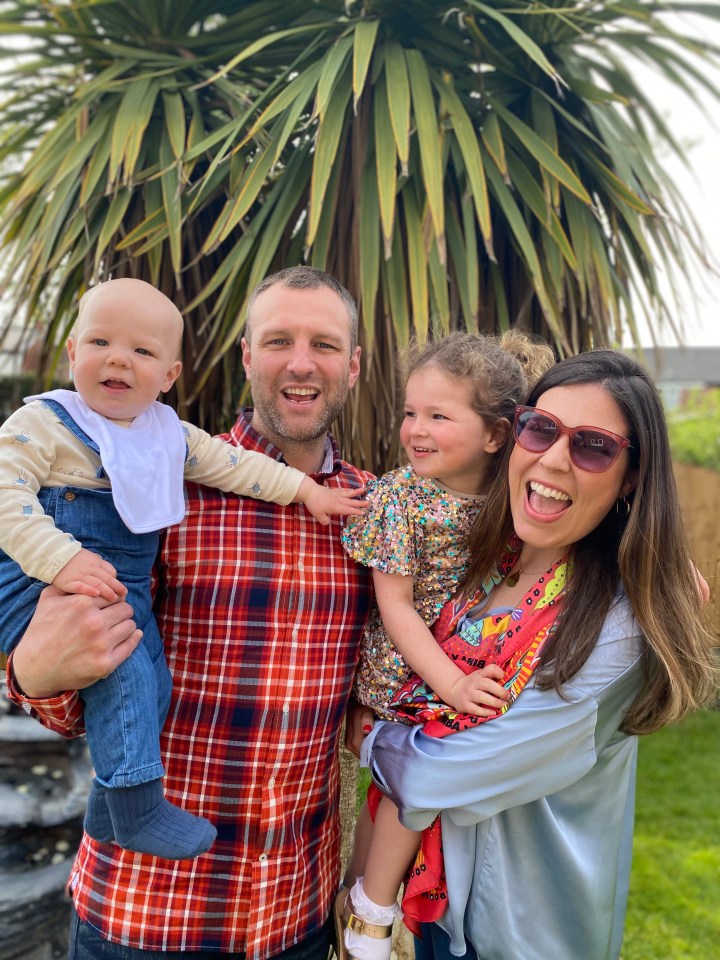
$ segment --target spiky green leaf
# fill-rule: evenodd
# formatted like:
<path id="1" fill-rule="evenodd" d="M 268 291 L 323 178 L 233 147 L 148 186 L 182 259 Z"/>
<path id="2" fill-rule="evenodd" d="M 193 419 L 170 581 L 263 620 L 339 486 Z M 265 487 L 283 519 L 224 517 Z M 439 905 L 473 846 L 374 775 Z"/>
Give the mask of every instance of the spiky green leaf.
<path id="1" fill-rule="evenodd" d="M 375 44 L 380 23 L 380 19 L 364 19 L 357 22 L 354 32 L 353 53 L 353 106 L 357 111 L 357 104 L 363 92 Z"/>

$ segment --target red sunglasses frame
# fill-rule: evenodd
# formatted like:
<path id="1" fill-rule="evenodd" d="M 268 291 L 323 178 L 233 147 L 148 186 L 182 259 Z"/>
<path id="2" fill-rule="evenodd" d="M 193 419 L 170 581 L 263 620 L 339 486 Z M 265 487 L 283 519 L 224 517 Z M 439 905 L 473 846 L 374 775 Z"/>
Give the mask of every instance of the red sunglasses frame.
<path id="1" fill-rule="evenodd" d="M 571 428 L 564 425 L 557 416 L 549 413 L 538 407 L 519 405 L 516 408 L 513 426 L 513 439 L 523 449 L 533 453 L 543 453 L 550 449 L 563 434 L 569 438 L 569 452 L 571 460 L 575 466 L 587 472 L 596 473 L 605 472 L 612 467 L 619 457 L 623 449 L 632 449 L 632 445 L 628 439 L 611 431 L 591 425 L 581 425 Z M 581 431 L 589 431 L 610 438 L 616 442 L 618 446 L 615 456 L 600 469 L 594 470 L 578 462 L 575 458 L 576 449 L 572 441 Z M 517 431 L 520 418 L 526 412 L 538 413 L 555 423 L 557 427 L 557 434 L 544 450 L 536 450 L 528 448 L 523 444 Z"/>

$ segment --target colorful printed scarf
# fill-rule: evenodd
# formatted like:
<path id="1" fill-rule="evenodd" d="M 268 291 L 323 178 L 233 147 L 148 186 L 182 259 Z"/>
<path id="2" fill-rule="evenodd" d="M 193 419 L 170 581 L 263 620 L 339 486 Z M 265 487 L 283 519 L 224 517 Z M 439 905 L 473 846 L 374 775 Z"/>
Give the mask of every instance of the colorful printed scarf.
<path id="1" fill-rule="evenodd" d="M 405 722 L 424 725 L 424 733 L 436 737 L 443 737 L 502 715 L 516 700 L 538 664 L 544 643 L 556 626 L 561 606 L 558 602 L 566 582 L 567 564 L 563 559 L 554 564 L 527 592 L 516 609 L 506 613 L 482 615 L 478 619 L 464 618 L 509 573 L 517 559 L 521 545 L 518 540 L 512 540 L 496 571 L 472 597 L 447 602 L 433 630 L 442 650 L 467 674 L 490 663 L 498 663 L 504 670 L 503 684 L 510 694 L 508 702 L 491 717 L 477 717 L 459 713 L 440 701 L 437 695 L 419 676 L 411 677 L 401 689 L 391 706 Z M 406 880 L 402 907 L 406 926 L 418 936 L 420 923 L 437 920 L 444 913 L 447 903 L 447 890 L 443 865 L 440 820 L 439 816 L 423 833 L 421 848 Z M 373 817 L 379 798 L 379 791 L 375 798 L 368 797 Z"/>

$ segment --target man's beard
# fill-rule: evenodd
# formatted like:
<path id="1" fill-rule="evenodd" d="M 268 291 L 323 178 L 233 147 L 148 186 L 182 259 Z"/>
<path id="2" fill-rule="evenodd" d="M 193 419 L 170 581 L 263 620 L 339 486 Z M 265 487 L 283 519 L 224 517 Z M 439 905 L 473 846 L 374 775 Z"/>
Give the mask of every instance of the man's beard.
<path id="1" fill-rule="evenodd" d="M 336 394 L 318 415 L 318 419 L 307 424 L 291 422 L 287 422 L 274 403 L 270 402 L 266 404 L 262 398 L 258 401 L 254 400 L 255 408 L 266 426 L 272 429 L 276 437 L 291 443 L 310 442 L 318 439 L 326 434 L 332 424 L 342 411 L 346 403 L 348 390 L 341 396 Z"/>

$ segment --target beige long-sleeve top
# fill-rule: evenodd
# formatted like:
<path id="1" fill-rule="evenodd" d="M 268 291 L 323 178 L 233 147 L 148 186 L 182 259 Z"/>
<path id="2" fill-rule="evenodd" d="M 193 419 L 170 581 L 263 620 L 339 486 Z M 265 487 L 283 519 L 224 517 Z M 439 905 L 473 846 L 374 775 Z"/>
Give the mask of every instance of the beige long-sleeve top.
<path id="1" fill-rule="evenodd" d="M 45 402 L 33 401 L 16 411 L 0 428 L 0 547 L 19 564 L 26 574 L 49 583 L 82 546 L 80 542 L 56 527 L 52 518 L 45 514 L 36 494 L 43 487 L 73 486 L 90 489 L 109 489 L 110 483 L 106 476 L 98 478 L 101 459 L 68 429 Z M 287 505 L 293 500 L 304 477 L 303 473 L 255 452 L 232 446 L 189 423 L 182 422 L 188 449 L 184 467 L 184 478 L 222 490 Z"/>

